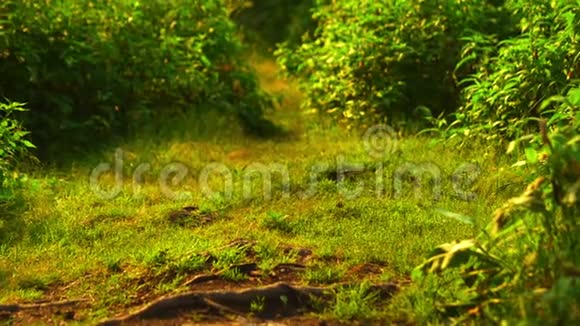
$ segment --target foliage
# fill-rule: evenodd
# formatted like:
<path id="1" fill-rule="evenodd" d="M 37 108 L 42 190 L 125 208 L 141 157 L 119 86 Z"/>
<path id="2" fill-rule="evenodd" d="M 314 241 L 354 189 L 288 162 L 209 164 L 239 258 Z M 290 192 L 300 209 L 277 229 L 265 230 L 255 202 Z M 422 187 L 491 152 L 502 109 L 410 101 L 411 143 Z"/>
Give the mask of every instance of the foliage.
<path id="1" fill-rule="evenodd" d="M 24 130 L 20 122 L 13 117 L 14 112 L 21 112 L 25 111 L 24 104 L 16 102 L 11 102 L 7 103 L 0 103 L 0 191 L 0 202 L 9 198 L 9 194 L 18 182 L 19 176 L 16 172 L 16 168 L 20 160 L 27 158 L 28 150 L 35 147 L 28 139 L 29 132 Z"/>
<path id="2" fill-rule="evenodd" d="M 241 279 L 243 263 L 255 263 L 261 268 L 266 261 L 274 275 L 262 270 L 262 276 L 253 275 L 250 283 L 267 282 L 277 275 L 290 276 L 297 282 L 325 287 L 327 283 L 358 282 L 359 278 L 378 283 L 380 270 L 392 275 L 391 281 L 405 280 L 411 268 L 422 260 L 426 251 L 440 243 L 473 235 L 472 227 L 432 214 L 429 208 L 433 203 L 424 199 L 393 200 L 391 177 L 408 160 L 439 162 L 446 175 L 466 161 L 481 164 L 481 177 L 474 190 L 482 200 L 465 202 L 456 196 L 449 178 L 443 179 L 442 196 L 436 204 L 454 211 L 469 209 L 478 225 L 487 220 L 487 212 L 495 207 L 497 201 L 489 198 L 503 198 L 504 194 L 494 195 L 495 185 L 513 181 L 510 174 L 497 169 L 509 167 L 507 159 L 481 155 L 488 149 L 480 144 L 462 151 L 445 145 L 426 146 L 429 137 L 403 138 L 400 143 L 403 155 L 370 162 L 363 139 L 335 128 L 308 133 L 290 142 L 249 140 L 242 137 L 206 137 L 206 141 L 191 142 L 190 138 L 175 138 L 169 141 L 153 142 L 149 139 L 134 139 L 123 145 L 125 151 L 124 168 L 128 174 L 117 197 L 105 200 L 93 190 L 87 179 L 93 168 L 102 162 L 113 163 L 113 150 L 102 156 L 85 158 L 69 168 L 39 170 L 35 177 L 40 183 L 38 191 L 25 193 L 28 210 L 21 215 L 23 234 L 8 245 L 0 245 L 0 297 L 3 302 L 30 302 L 32 294 L 37 299 L 49 299 L 55 286 L 63 285 L 62 298 L 95 297 L 94 304 L 80 307 L 77 323 L 96 324 L 114 307 L 137 307 L 160 295 L 157 289 L 182 284 L 198 273 L 224 273 L 228 279 Z M 267 165 L 283 162 L 288 165 L 291 178 L 289 197 L 274 195 L 271 200 L 246 200 L 243 195 L 243 176 L 247 160 L 225 162 L 234 174 L 234 197 L 224 196 L 217 200 L 197 190 L 200 171 L 226 157 L 228 152 L 240 149 L 251 151 L 251 158 Z M 337 156 L 350 164 L 365 162 L 368 167 L 381 163 L 384 180 L 373 173 L 357 175 L 349 186 L 364 186 L 364 190 L 355 198 L 346 199 L 335 182 L 325 187 L 322 181 L 312 189 L 311 177 L 320 178 L 325 165 L 336 165 Z M 185 228 L 168 221 L 168 213 L 193 204 L 203 210 L 223 212 L 224 218 L 211 221 L 202 228 Z M 184 202 L 175 200 L 160 190 L 159 177 L 169 162 L 184 162 L 191 172 L 185 180 L 174 183 L 170 177 L 167 185 L 175 192 L 191 191 L 191 197 Z M 364 315 L 367 310 L 356 293 L 346 295 L 337 309 L 319 310 L 328 319 L 336 315 L 345 318 Z M 287 233 L 261 225 L 268 212 L 288 213 L 293 232 Z M 28 279 L 51 280 L 46 290 L 26 289 L 19 286 Z M 415 317 L 415 311 L 393 308 L 398 313 L 382 323 L 406 322 L 413 323 L 413 319 L 401 319 L 399 314 Z M 99 178 L 98 185 L 102 190 L 114 189 L 117 184 L 112 173 Z M 281 263 L 307 264 L 307 269 L 286 274 L 276 266 Z M 130 178 L 144 161 L 152 167 L 137 184 Z M 381 297 L 371 307 L 378 316 L 394 302 Z M 303 123 L 304 118 L 299 112 L 278 112 L 295 122 Z M 273 177 L 273 189 L 281 189 L 284 179 Z M 209 183 L 213 191 L 220 192 L 222 184 Z M 232 244 L 245 246 L 246 250 L 230 250 Z M 165 125 L 168 130 L 176 125 Z M 373 319 L 369 323 L 381 324 Z"/>
<path id="3" fill-rule="evenodd" d="M 250 1 L 240 0 L 236 10 L 233 11 L 232 16 L 233 20 L 240 26 L 245 35 L 251 39 L 256 43 L 263 43 L 269 47 L 281 42 L 288 42 L 291 44 L 295 44 L 299 43 L 304 33 L 312 31 L 316 23 L 312 20 L 310 11 L 314 4 L 314 0 L 299 0 L 295 1 L 277 0 L 268 0 Z"/>
<path id="4" fill-rule="evenodd" d="M 305 94 L 304 108 L 325 114 L 330 113 L 339 120 L 349 122 L 384 116 L 398 119 L 410 117 L 416 107 L 426 107 L 436 113 L 457 108 L 458 93 L 452 73 L 459 59 L 464 37 L 479 33 L 507 33 L 503 8 L 486 1 L 411 0 L 407 1 L 318 1 L 313 15 L 319 24 L 314 36 L 295 50 L 290 46 L 282 46 L 277 52 L 280 64 L 288 75 L 299 77 L 301 89 Z"/>
<path id="5" fill-rule="evenodd" d="M 500 135 L 510 138 L 521 136 L 531 126 L 530 122 L 541 117 L 549 119 L 553 116 L 563 114 L 552 110 L 546 111 L 541 106 L 542 101 L 552 94 L 565 93 L 569 83 L 580 76 L 580 4 L 577 0 L 539 1 L 510 0 L 505 3 L 506 10 L 519 21 L 517 25 L 520 31 L 519 36 L 505 39 L 493 39 L 483 34 L 477 34 L 467 38 L 462 54 L 462 59 L 457 69 L 468 65 L 477 70 L 474 74 L 462 80 L 464 103 L 452 119 L 456 122 L 454 129 L 457 133 L 482 134 L 495 139 Z"/>
<path id="6" fill-rule="evenodd" d="M 269 99 L 259 88 L 256 78 L 241 56 L 242 46 L 235 36 L 235 28 L 222 1 L 216 0 L 137 1 L 119 0 L 96 2 L 88 0 L 60 1 L 9 0 L 0 3 L 0 72 L 4 78 L 0 82 L 0 95 L 28 103 L 30 111 L 23 120 L 40 148 L 47 149 L 58 144 L 92 144 L 113 134 L 124 134 L 145 122 L 155 121 L 156 117 L 173 115 L 183 110 L 195 110 L 208 103 L 233 116 L 240 116 L 244 122 L 253 123 L 261 119 L 262 110 L 269 106 Z"/>
<path id="7" fill-rule="evenodd" d="M 264 311 L 265 305 L 265 297 L 263 296 L 258 296 L 250 302 L 250 311 L 254 313 L 258 314 Z"/>
<path id="8" fill-rule="evenodd" d="M 511 324 L 521 320 L 531 324 L 575 324 L 580 317 L 579 263 L 580 121 L 580 88 L 578 84 L 578 2 L 569 0 L 533 1 L 435 0 L 381 1 L 319 0 L 314 17 L 320 24 L 315 35 L 296 48 L 292 37 L 277 53 L 287 74 L 299 77 L 306 96 L 305 106 L 348 123 L 381 117 L 411 122 L 414 113 L 424 113 L 442 136 L 483 134 L 488 139 L 511 139 L 507 154 L 522 157 L 509 171 L 508 157 L 496 155 L 496 142 L 473 142 L 461 152 L 455 146 L 425 145 L 432 137 L 401 137 L 401 154 L 368 163 L 368 139 L 353 140 L 351 134 L 318 124 L 291 142 L 257 142 L 238 137 L 193 143 L 189 138 L 159 144 L 146 139 L 129 145 L 125 168 L 133 172 L 142 161 L 152 165 L 146 178 L 121 183 L 119 196 L 104 201 L 85 180 L 99 161 L 88 159 L 66 173 L 52 172 L 38 178 L 38 189 L 21 192 L 31 210 L 22 215 L 0 202 L 0 296 L 7 303 L 46 298 L 54 284 L 64 284 L 62 297 L 75 298 L 81 294 L 95 298 L 77 322 L 88 323 L 110 308 L 140 304 L 156 292 L 174 290 L 193 272 L 218 272 L 225 280 L 242 281 L 249 277 L 240 270 L 244 263 L 268 266 L 251 280 L 267 281 L 280 272 L 277 263 L 309 263 L 300 280 L 312 284 L 328 284 L 359 278 L 376 281 L 379 268 L 388 276 L 405 279 L 427 250 L 443 242 L 413 273 L 412 297 L 404 290 L 388 303 L 395 314 L 389 323 L 436 323 Z M 107 1 L 8 0 L 0 3 L 0 71 L 7 77 L 0 82 L 0 93 L 31 104 L 27 114 L 18 103 L 0 105 L 0 176 L 13 176 L 31 142 L 13 113 L 24 116 L 36 139 L 57 144 L 73 139 L 94 144 L 99 137 L 133 128 L 141 122 L 178 114 L 182 110 L 214 105 L 241 119 L 253 131 L 262 123 L 261 111 L 269 104 L 249 69 L 239 55 L 243 52 L 230 20 L 233 0 Z M 234 176 L 243 175 L 248 163 L 227 153 L 240 149 L 261 162 L 285 162 L 293 172 L 290 196 L 248 201 L 239 194 L 209 198 L 196 189 L 200 170 L 227 156 Z M 167 222 L 167 211 L 187 204 L 164 198 L 157 175 L 168 162 L 186 162 L 191 173 L 181 182 L 174 182 L 171 189 L 187 191 L 193 204 L 225 212 L 228 217 L 194 230 Z M 445 180 L 437 203 L 407 196 L 397 199 L 388 177 L 412 159 L 438 163 Z M 339 288 L 330 314 L 341 320 L 374 321 L 384 313 L 375 305 L 383 300 L 364 281 L 359 286 Z M 379 171 L 353 175 L 346 185 L 367 187 L 347 201 L 333 180 L 322 180 L 311 196 L 314 169 L 339 157 L 381 167 Z M 452 169 L 469 161 L 481 168 L 477 181 L 468 185 L 481 200 L 467 200 Z M 483 231 L 473 237 L 473 227 L 490 221 L 486 212 L 510 196 L 498 190 L 505 185 L 521 183 L 521 178 L 531 182 L 522 195 L 506 201 Z M 290 109 L 282 114 L 296 125 L 304 126 L 304 118 Z M 118 186 L 111 174 L 98 180 L 104 188 Z M 190 121 L 182 118 L 183 125 L 169 124 L 166 129 L 194 129 Z M 393 305 L 398 296 L 412 305 L 410 310 Z M 250 303 L 255 314 L 264 309 L 262 298 Z M 540 133 L 526 134 L 536 120 L 542 120 Z M 233 189 L 242 189 L 242 179 L 235 177 Z M 234 247 L 223 243 L 249 243 Z M 259 10 L 268 2 L 256 2 Z"/>
<path id="9" fill-rule="evenodd" d="M 580 289 L 577 284 L 580 273 L 580 245 L 579 241 L 580 225 L 578 218 L 580 214 L 580 136 L 580 114 L 577 110 L 580 105 L 580 89 L 576 88 L 567 98 L 561 98 L 565 107 L 576 106 L 576 115 L 573 120 L 553 126 L 549 138 L 545 120 L 541 125 L 540 133 L 535 137 L 542 141 L 542 147 L 538 148 L 537 142 L 531 142 L 526 151 L 528 165 L 537 171 L 536 179 L 530 184 L 522 195 L 511 199 L 497 210 L 490 225 L 477 238 L 441 245 L 431 254 L 429 259 L 415 270 L 414 277 L 419 280 L 427 273 L 437 273 L 453 270 L 458 272 L 458 278 L 463 280 L 463 299 L 459 302 L 449 302 L 448 298 L 439 298 L 442 303 L 440 313 L 447 317 L 452 309 L 460 308 L 460 320 L 475 318 L 483 321 L 497 323 L 507 318 L 517 320 L 526 319 L 531 322 L 546 322 L 550 324 L 568 324 L 580 318 Z"/>
<path id="10" fill-rule="evenodd" d="M 336 290 L 336 295 L 333 309 L 333 313 L 335 317 L 341 320 L 371 320 L 377 313 L 375 305 L 378 300 L 378 295 L 371 290 L 367 281 L 349 288 L 340 288 Z"/>
<path id="11" fill-rule="evenodd" d="M 19 228 L 18 217 L 21 206 L 19 193 L 21 192 L 22 185 L 28 178 L 24 175 L 20 174 L 18 170 L 20 163 L 30 158 L 28 151 L 35 147 L 28 139 L 29 132 L 24 129 L 19 121 L 15 119 L 14 114 L 25 111 L 24 104 L 16 102 L 10 102 L 4 103 L 0 102 L 0 245 L 4 244 L 12 237 L 11 232 Z"/>
<path id="12" fill-rule="evenodd" d="M 335 266 L 312 266 L 306 270 L 304 277 L 307 282 L 311 284 L 331 284 L 339 281 L 344 275 L 344 271 L 339 268 Z"/>
<path id="13" fill-rule="evenodd" d="M 278 230 L 285 233 L 292 233 L 293 227 L 291 223 L 288 218 L 288 215 L 283 214 L 275 212 L 268 212 L 266 216 L 262 221 L 262 225 L 267 228 L 273 230 Z"/>

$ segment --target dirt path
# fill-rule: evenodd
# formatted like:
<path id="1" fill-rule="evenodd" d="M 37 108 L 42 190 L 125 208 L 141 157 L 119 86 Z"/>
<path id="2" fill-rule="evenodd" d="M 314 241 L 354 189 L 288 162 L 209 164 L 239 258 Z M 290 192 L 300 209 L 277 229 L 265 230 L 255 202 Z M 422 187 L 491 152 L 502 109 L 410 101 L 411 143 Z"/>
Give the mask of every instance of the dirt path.
<path id="1" fill-rule="evenodd" d="M 104 313 L 108 318 L 97 319 L 90 317 L 94 311 L 94 301 L 89 297 L 83 297 L 77 301 L 66 297 L 67 284 L 61 284 L 47 292 L 43 301 L 23 304 L 0 305 L 0 322 L 16 325 L 48 324 L 57 325 L 73 323 L 107 325 L 190 325 L 195 324 L 216 325 L 331 325 L 340 323 L 319 320 L 310 313 L 322 312 L 333 301 L 336 289 L 351 286 L 347 283 L 334 284 L 323 287 L 304 287 L 301 275 L 306 268 L 306 262 L 312 254 L 312 250 L 297 248 L 298 260 L 294 263 L 280 264 L 267 271 L 260 270 L 257 261 L 229 267 L 239 273 L 244 274 L 245 280 L 237 282 L 228 281 L 221 273 L 192 274 L 183 279 L 179 292 L 160 297 L 146 293 L 139 294 L 130 306 L 108 307 L 109 311 Z M 281 98 L 268 118 L 299 134 L 304 125 L 303 117 L 299 109 L 300 95 L 294 86 L 278 78 L 276 65 L 272 60 L 255 58 L 252 60 L 261 80 L 264 89 Z M 380 298 L 389 299 L 399 288 L 399 284 L 390 283 L 374 284 L 369 290 L 377 294 Z M 351 279 L 355 281 L 376 273 L 380 274 L 380 269 L 368 264 L 363 264 L 350 271 Z M 232 161 L 243 160 L 245 152 L 231 152 L 227 158 Z M 155 278 L 144 278 L 140 282 L 153 284 L 161 282 Z M 251 243 L 243 244 L 251 247 Z"/>
<path id="2" fill-rule="evenodd" d="M 254 262 L 229 267 L 245 275 L 247 280 L 236 282 L 229 281 L 220 273 L 207 273 L 192 275 L 183 282 L 183 287 L 189 290 L 152 299 L 145 294 L 144 303 L 130 308 L 119 308 L 113 317 L 100 320 L 88 320 L 83 317 L 93 308 L 88 299 L 57 301 L 47 301 L 30 304 L 0 305 L 0 318 L 14 325 L 56 324 L 60 325 L 73 323 L 94 324 L 103 326 L 124 325 L 191 325 L 195 324 L 212 325 L 340 325 L 341 323 L 321 320 L 310 314 L 320 312 L 335 300 L 335 291 L 340 288 L 347 288 L 354 284 L 342 283 L 321 287 L 300 286 L 300 275 L 307 267 L 300 263 L 279 264 L 269 271 L 261 271 Z M 391 283 L 379 283 L 371 286 L 368 290 L 384 301 L 392 297 L 400 288 L 401 284 Z M 353 279 L 364 279 L 377 270 L 370 264 L 363 264 L 351 270 Z M 300 260 L 308 260 L 311 251 L 303 250 L 304 254 Z M 153 278 L 147 282 L 156 282 Z M 239 241 L 231 244 L 240 245 Z M 247 247 L 252 245 L 244 242 Z"/>

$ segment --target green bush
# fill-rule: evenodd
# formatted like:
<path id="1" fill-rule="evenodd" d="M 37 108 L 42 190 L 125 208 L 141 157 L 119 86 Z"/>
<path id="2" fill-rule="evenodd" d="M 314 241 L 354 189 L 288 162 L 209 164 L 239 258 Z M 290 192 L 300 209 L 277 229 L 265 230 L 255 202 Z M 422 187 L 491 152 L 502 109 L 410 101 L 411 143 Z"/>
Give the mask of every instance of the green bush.
<path id="1" fill-rule="evenodd" d="M 7 0 L 0 3 L 0 74 L 4 77 L 0 82 L 0 95 L 27 103 L 30 110 L 23 122 L 32 132 L 35 142 L 40 148 L 72 143 L 86 145 L 108 137 L 112 134 L 123 134 L 143 122 L 152 121 L 162 115 L 170 115 L 181 110 L 197 110 L 202 107 L 214 106 L 233 116 L 241 115 L 244 121 L 260 121 L 262 112 L 269 104 L 269 98 L 261 92 L 256 79 L 241 55 L 242 46 L 235 36 L 235 27 L 228 17 L 229 12 L 220 0 L 129 1 L 125 0 L 96 1 L 85 0 L 63 1 Z"/>
<path id="2" fill-rule="evenodd" d="M 14 233 L 21 225 L 21 220 L 19 216 L 19 212 L 22 207 L 20 195 L 23 182 L 27 178 L 18 172 L 20 165 L 31 157 L 27 151 L 35 147 L 27 138 L 29 134 L 22 126 L 20 122 L 13 117 L 15 113 L 24 111 L 23 104 L 14 102 L 10 103 L 4 103 L 0 102 L 0 245 L 4 244 L 12 238 Z"/>
<path id="3" fill-rule="evenodd" d="M 490 225 L 475 238 L 442 245 L 435 250 L 427 261 L 415 270 L 414 276 L 418 281 L 431 274 L 454 272 L 456 283 L 448 280 L 445 284 L 458 284 L 453 297 L 434 294 L 440 318 L 454 317 L 459 324 L 471 319 L 484 324 L 509 324 L 523 320 L 528 324 L 573 324 L 580 319 L 580 285 L 577 280 L 580 273 L 580 224 L 578 218 L 580 211 L 580 127 L 580 88 L 576 88 L 565 98 L 551 98 L 562 102 L 562 106 L 577 110 L 574 119 L 554 125 L 550 134 L 545 121 L 541 125 L 540 131 L 526 149 L 527 163 L 535 172 L 535 179 L 520 196 L 510 200 L 497 210 Z"/>
<path id="4" fill-rule="evenodd" d="M 294 50 L 291 46 L 283 46 L 277 52 L 280 64 L 289 75 L 299 77 L 302 90 L 305 94 L 304 108 L 316 110 L 324 114 L 329 113 L 340 120 L 349 122 L 378 116 L 399 119 L 410 117 L 417 107 L 427 107 L 435 113 L 456 110 L 459 92 L 455 85 L 453 71 L 460 58 L 463 45 L 462 37 L 480 33 L 493 34 L 504 34 L 509 32 L 510 21 L 503 13 L 503 8 L 482 0 L 410 0 L 406 1 L 318 1 L 314 14 L 319 26 L 313 38 Z"/>
<path id="5" fill-rule="evenodd" d="M 520 32 L 518 36 L 502 40 L 492 40 L 481 34 L 469 38 L 463 52 L 463 59 L 460 65 L 469 64 L 475 67 L 476 73 L 462 80 L 464 103 L 453 119 L 457 121 L 461 133 L 480 134 L 493 137 L 504 136 L 512 139 L 526 133 L 527 128 L 534 125 L 533 120 L 542 117 L 549 119 L 557 112 L 542 110 L 541 103 L 552 94 L 564 94 L 567 90 L 569 83 L 580 76 L 580 5 L 577 0 L 539 1 L 510 0 L 505 3 L 506 10 L 517 19 Z"/>
<path id="6" fill-rule="evenodd" d="M 17 179 L 16 167 L 21 160 L 25 159 L 28 154 L 28 150 L 35 147 L 27 138 L 29 132 L 24 130 L 20 122 L 12 117 L 15 112 L 21 112 L 25 111 L 22 103 L 13 102 L 9 103 L 0 103 L 0 190 L 0 201 L 8 198 L 8 193 L 13 189 Z"/>

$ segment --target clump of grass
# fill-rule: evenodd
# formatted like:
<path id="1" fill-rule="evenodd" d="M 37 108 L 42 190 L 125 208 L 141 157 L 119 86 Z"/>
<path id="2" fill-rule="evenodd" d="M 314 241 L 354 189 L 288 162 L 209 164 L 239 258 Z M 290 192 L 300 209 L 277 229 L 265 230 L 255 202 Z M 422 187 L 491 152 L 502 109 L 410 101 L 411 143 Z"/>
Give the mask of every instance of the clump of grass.
<path id="1" fill-rule="evenodd" d="M 262 270 L 265 275 L 272 271 L 274 267 L 278 264 L 281 259 L 279 252 L 274 244 L 261 242 L 255 245 L 254 249 L 256 256 L 257 261 L 258 259 L 258 267 Z"/>
<path id="2" fill-rule="evenodd" d="M 206 264 L 207 258 L 200 255 L 189 255 L 191 256 L 186 256 L 174 262 L 171 267 L 179 274 L 184 274 L 192 272 L 198 271 L 204 268 L 205 264 Z"/>
<path id="3" fill-rule="evenodd" d="M 335 318 L 346 321 L 353 320 L 363 321 L 371 319 L 376 316 L 378 313 L 375 307 L 378 300 L 378 296 L 370 290 L 370 284 L 366 282 L 350 287 L 343 287 L 338 289 L 335 293 L 335 301 L 332 307 L 331 315 Z"/>
<path id="4" fill-rule="evenodd" d="M 221 274 L 221 277 L 226 280 L 233 282 L 238 282 L 246 280 L 248 276 L 242 272 L 241 272 L 239 268 L 228 268 L 230 269 L 223 270 Z"/>
<path id="5" fill-rule="evenodd" d="M 345 272 L 342 268 L 335 266 L 318 265 L 313 267 L 309 268 L 305 271 L 304 278 L 309 284 L 330 284 L 338 282 L 344 276 Z"/>
<path id="6" fill-rule="evenodd" d="M 168 263 L 169 259 L 168 255 L 169 251 L 166 249 L 160 249 L 162 250 L 153 251 L 149 257 L 146 257 L 146 265 L 152 268 L 156 268 L 164 266 Z"/>
<path id="7" fill-rule="evenodd" d="M 18 282 L 18 286 L 20 289 L 27 290 L 34 290 L 42 292 L 48 289 L 51 282 L 51 280 L 39 277 L 31 277 L 22 279 Z"/>
<path id="8" fill-rule="evenodd" d="M 258 314 L 264 311 L 265 305 L 265 297 L 261 296 L 257 296 L 257 297 L 253 299 L 250 303 L 250 312 Z"/>
<path id="9" fill-rule="evenodd" d="M 293 233 L 293 226 L 289 220 L 289 216 L 281 213 L 275 212 L 268 212 L 262 221 L 262 225 L 268 229 L 273 230 L 277 230 L 284 233 Z"/>

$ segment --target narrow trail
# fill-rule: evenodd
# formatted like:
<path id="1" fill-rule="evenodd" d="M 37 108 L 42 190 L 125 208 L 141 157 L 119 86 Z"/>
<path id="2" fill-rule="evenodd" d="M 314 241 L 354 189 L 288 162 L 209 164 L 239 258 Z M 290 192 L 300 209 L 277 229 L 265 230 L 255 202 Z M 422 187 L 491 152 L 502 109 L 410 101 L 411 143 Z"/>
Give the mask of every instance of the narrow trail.
<path id="1" fill-rule="evenodd" d="M 333 292 L 338 287 L 348 287 L 349 283 L 339 283 L 323 287 L 304 287 L 300 277 L 306 268 L 306 264 L 313 252 L 306 248 L 288 248 L 298 254 L 298 261 L 294 263 L 279 264 L 268 271 L 261 270 L 256 262 L 234 265 L 229 268 L 247 276 L 246 281 L 234 282 L 224 279 L 221 273 L 208 273 L 192 274 L 185 278 L 179 292 L 157 297 L 144 293 L 135 305 L 110 311 L 109 318 L 89 321 L 101 325 L 189 325 L 193 324 L 216 325 L 327 325 L 341 323 L 325 322 L 309 316 L 311 312 L 320 311 L 320 307 L 333 300 Z M 57 300 L 68 286 L 62 284 L 61 289 L 55 288 L 53 296 L 39 303 L 0 305 L 0 320 L 5 318 L 15 325 L 26 325 L 39 323 L 56 324 L 67 324 L 71 322 L 85 323 L 84 317 L 92 308 L 91 298 L 82 298 L 78 300 Z M 264 89 L 281 99 L 268 115 L 269 119 L 300 136 L 304 132 L 305 118 L 300 109 L 300 94 L 292 83 L 279 78 L 276 63 L 270 59 L 254 58 L 252 60 Z M 236 149 L 227 153 L 227 158 L 231 164 L 246 164 L 250 161 L 263 159 L 259 153 L 270 153 L 284 146 L 284 151 L 289 158 L 297 152 L 305 151 L 308 144 L 298 140 L 290 142 L 262 141 L 253 143 L 254 149 Z M 374 284 L 370 289 L 386 300 L 399 290 L 399 284 L 391 283 Z M 370 264 L 353 271 L 355 278 L 362 278 L 378 271 Z M 243 247 L 252 251 L 255 244 L 242 240 L 227 245 Z M 160 280 L 152 278 L 141 281 L 153 284 Z M 216 260 L 209 256 L 208 261 Z"/>
<path id="2" fill-rule="evenodd" d="M 301 100 L 301 95 L 295 84 L 291 81 L 280 78 L 279 69 L 273 58 L 264 58 L 253 56 L 251 61 L 258 76 L 263 89 L 269 93 L 281 99 L 275 106 L 274 111 L 269 117 L 276 123 L 281 124 L 290 130 L 296 133 L 302 133 L 305 121 L 304 116 L 300 108 Z"/>
<path id="3" fill-rule="evenodd" d="M 98 163 L 64 173 L 63 182 L 38 178 L 47 185 L 30 202 L 30 209 L 23 218 L 37 235 L 39 243 L 21 242 L 7 249 L 5 257 L 0 257 L 0 272 L 4 271 L 9 289 L 0 308 L 0 324 L 5 321 L 12 325 L 56 324 L 149 325 L 339 325 L 338 320 L 365 319 L 372 310 L 388 324 L 398 320 L 412 269 L 423 260 L 424 254 L 441 243 L 472 236 L 474 228 L 436 213 L 433 209 L 439 206 L 471 215 L 481 225 L 485 225 L 498 200 L 510 194 L 496 191 L 496 184 L 512 184 L 516 179 L 475 148 L 471 151 L 458 151 L 455 147 L 427 145 L 424 138 L 393 138 L 401 150 L 394 154 L 387 145 L 379 158 L 360 135 L 324 123 L 300 110 L 300 94 L 293 83 L 279 78 L 276 64 L 272 59 L 251 58 L 264 89 L 281 99 L 266 118 L 292 132 L 292 137 L 271 139 L 244 138 L 228 117 L 217 117 L 216 125 L 206 126 L 193 119 L 170 125 L 179 136 L 160 140 L 146 137 L 120 145 L 125 153 L 125 167 L 130 175 L 147 163 L 154 170 L 136 187 L 133 179 L 127 181 L 120 196 L 103 201 L 88 185 L 87 176 Z M 402 198 L 397 198 L 392 187 L 395 173 L 410 162 L 427 162 L 442 175 L 441 188 L 423 188 L 420 197 L 408 181 Z M 468 190 L 476 192 L 481 200 L 467 202 L 456 196 L 452 173 L 465 162 L 478 162 L 482 177 Z M 199 172 L 215 162 L 232 174 L 232 198 L 222 196 L 223 179 L 208 181 L 216 190 L 214 198 L 200 192 Z M 170 191 L 187 195 L 184 200 L 167 196 L 160 187 L 161 171 L 177 161 L 191 173 Z M 247 197 L 244 189 L 249 166 L 281 166 L 287 169 L 288 181 L 270 169 L 270 198 L 264 195 L 265 176 L 258 176 Z M 360 165 L 362 170 L 346 175 L 344 183 L 339 182 L 337 171 L 339 160 Z M 104 177 L 103 186 L 114 186 L 115 175 L 111 173 Z M 103 153 L 104 162 L 112 163 L 115 152 Z M 348 197 L 341 191 L 356 191 L 361 189 L 356 198 Z M 366 300 L 370 290 L 376 293 L 377 301 Z M 320 173 L 312 180 L 313 171 Z"/>

